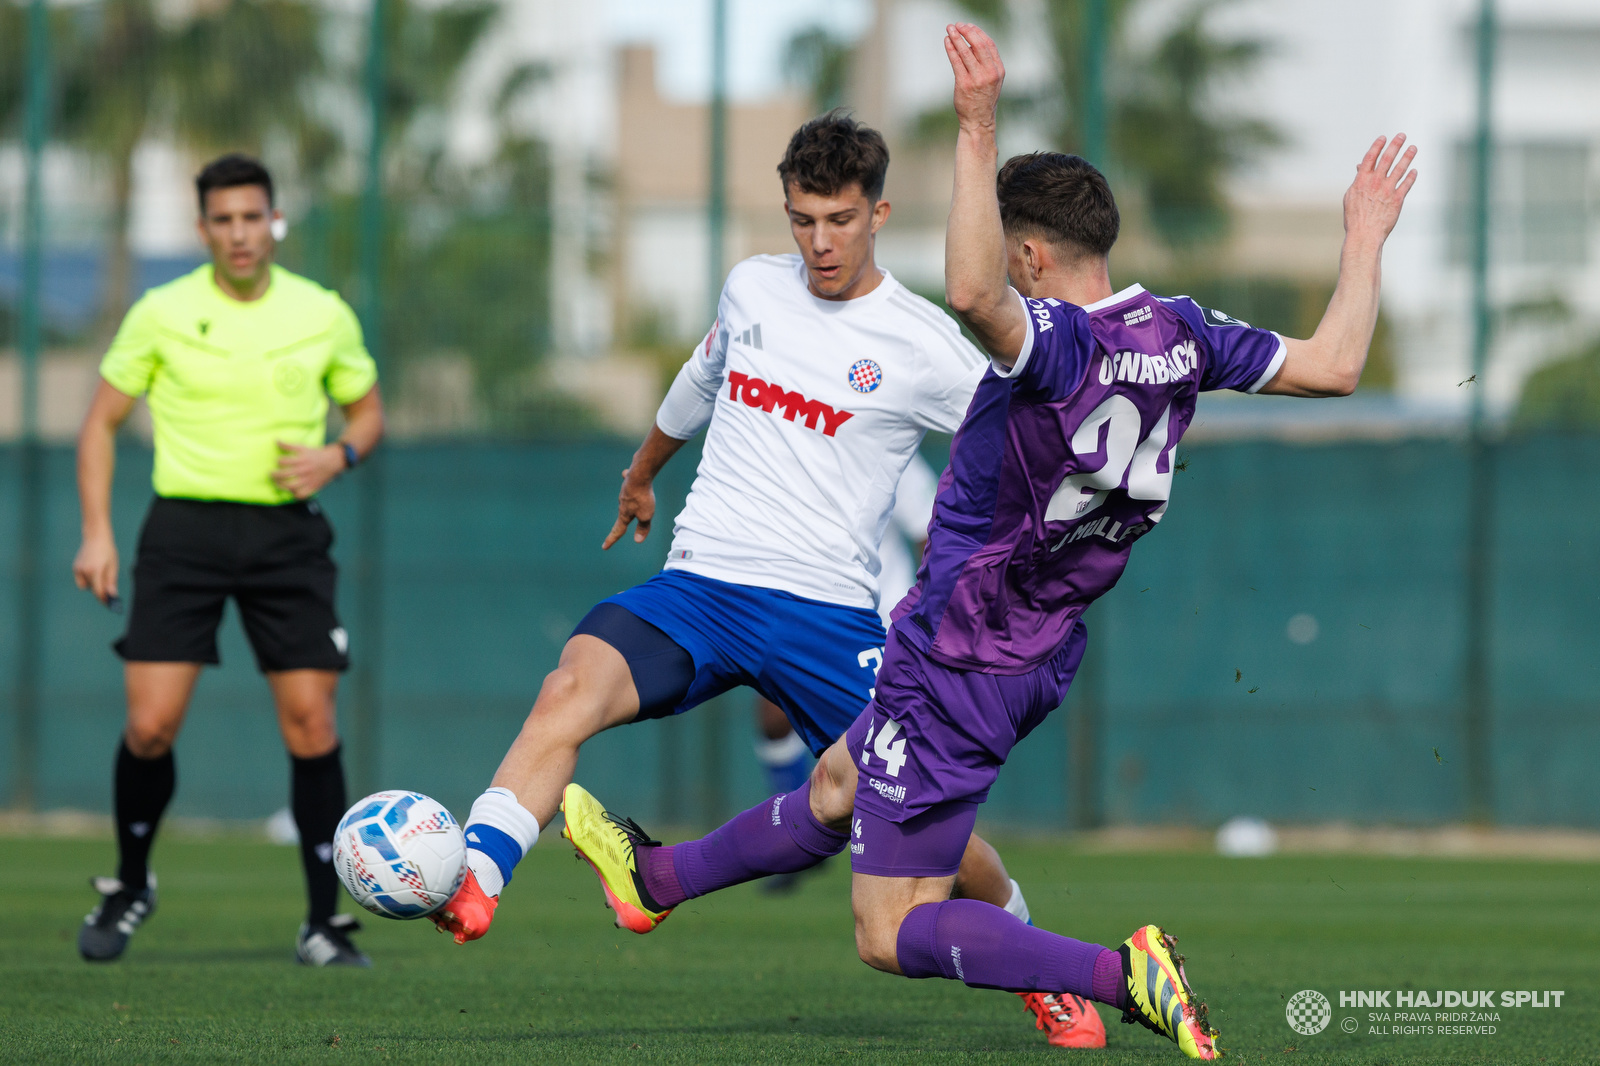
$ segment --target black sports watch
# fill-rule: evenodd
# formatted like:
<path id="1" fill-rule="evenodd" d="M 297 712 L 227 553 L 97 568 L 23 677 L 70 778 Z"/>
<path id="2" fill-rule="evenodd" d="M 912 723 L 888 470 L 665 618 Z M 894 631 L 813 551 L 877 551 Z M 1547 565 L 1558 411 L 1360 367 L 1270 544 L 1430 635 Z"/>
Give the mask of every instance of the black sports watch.
<path id="1" fill-rule="evenodd" d="M 353 469 L 360 463 L 360 456 L 354 445 L 348 441 L 340 441 L 339 443 L 342 449 L 346 464 L 346 469 Z"/>

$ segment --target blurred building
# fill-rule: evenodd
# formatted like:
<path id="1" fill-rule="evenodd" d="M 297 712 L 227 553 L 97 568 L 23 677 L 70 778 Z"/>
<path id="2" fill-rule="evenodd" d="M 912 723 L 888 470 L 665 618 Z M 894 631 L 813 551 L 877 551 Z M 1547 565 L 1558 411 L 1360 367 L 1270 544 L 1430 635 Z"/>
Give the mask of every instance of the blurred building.
<path id="1" fill-rule="evenodd" d="M 697 339 L 709 328 L 713 302 L 709 289 L 709 246 L 707 234 L 709 167 L 709 106 L 664 99 L 658 86 L 654 48 L 634 45 L 620 49 L 616 69 L 618 119 L 614 161 L 614 190 L 617 225 L 612 295 L 618 334 L 623 343 Z M 787 93 L 773 100 L 750 103 L 735 101 L 728 106 L 727 247 L 722 251 L 725 268 L 752 254 L 793 251 L 776 170 L 792 132 L 810 116 L 804 99 Z"/>
<path id="2" fill-rule="evenodd" d="M 626 0 L 584 6 L 549 0 L 512 0 L 462 66 L 443 140 L 449 158 L 464 165 L 490 159 L 508 130 L 537 139 L 548 150 L 551 233 L 548 342 L 554 383 L 612 408 L 612 424 L 636 424 L 651 402 L 654 380 L 612 353 L 663 349 L 698 338 L 712 307 L 706 228 L 708 117 L 704 90 L 665 89 L 658 57 L 670 54 L 678 71 L 708 29 L 702 5 L 678 4 L 692 22 L 664 18 L 646 35 L 617 15 Z M 1354 165 L 1376 134 L 1404 130 L 1421 149 L 1421 178 L 1386 257 L 1385 312 L 1392 325 L 1401 417 L 1455 418 L 1467 400 L 1468 321 L 1465 225 L 1473 118 L 1475 0 L 1353 0 L 1336 6 L 1289 0 L 1239 0 L 1212 15 L 1219 32 L 1268 41 L 1267 56 L 1252 75 L 1218 92 L 1214 106 L 1267 119 L 1286 141 L 1232 181 L 1233 229 L 1206 259 L 1218 274 L 1327 285 L 1335 276 L 1342 232 L 1340 200 Z M 1591 0 L 1499 0 L 1492 294 L 1500 326 L 1485 387 L 1493 410 L 1505 411 L 1528 373 L 1600 332 L 1600 5 Z M 951 174 L 951 138 L 927 118 L 949 107 L 949 72 L 939 41 L 946 23 L 964 14 L 952 0 L 861 0 L 862 17 L 840 32 L 853 53 L 845 100 L 888 137 L 893 158 L 886 193 L 894 212 L 879 240 L 878 259 L 908 285 L 930 296 L 942 290 L 943 237 Z M 789 135 L 815 108 L 805 89 L 775 75 L 762 93 L 735 92 L 729 104 L 727 266 L 752 253 L 791 251 L 775 169 Z M 81 318 L 93 307 L 107 215 L 105 177 L 70 148 L 54 144 L 45 157 L 49 201 L 46 300 L 53 319 Z M 188 180 L 199 160 L 153 131 L 136 155 L 130 237 L 139 265 L 135 289 L 167 279 L 197 260 Z M 1047 97 L 1058 79 L 1047 23 L 1048 5 L 1072 0 L 1011 0 L 1003 42 L 1010 91 Z M 14 287 L 20 153 L 10 142 L 0 149 L 0 295 Z M 1119 277 L 1163 278 L 1170 259 L 1132 211 L 1114 262 Z M 82 352 L 44 405 L 47 431 L 65 436 L 91 379 L 92 353 Z M 1123 33 L 1122 50 L 1147 50 L 1189 5 L 1185 0 L 1138 0 Z M 1002 126 L 1004 155 L 1050 144 L 1049 114 L 1039 112 Z M 755 0 L 731 0 L 733 23 L 748 35 L 775 17 Z M 339 53 L 352 63 L 361 53 L 360 20 L 345 12 Z M 307 205 L 290 180 L 284 193 L 292 227 L 301 225 Z M 520 69 L 530 75 L 509 107 L 500 92 Z M 329 105 L 359 120 L 359 100 L 332 93 Z M 0 403 L 0 436 L 16 423 L 13 403 Z M 471 375 L 445 390 L 470 405 Z M 0 353 L 0 393 L 16 374 Z M 817 18 L 838 18 L 839 5 L 822 5 Z M 449 425 L 471 426 L 471 413 L 457 412 Z M 762 54 L 782 55 L 780 40 Z"/>
<path id="3" fill-rule="evenodd" d="M 1341 199 L 1355 164 L 1377 134 L 1404 131 L 1420 148 L 1420 180 L 1386 255 L 1385 311 L 1395 329 L 1397 417 L 1447 422 L 1466 405 L 1469 337 L 1465 226 L 1474 113 L 1476 0 L 1355 0 L 1345 5 L 1309 5 L 1293 0 L 1246 0 L 1214 15 L 1219 33 L 1263 38 L 1270 48 L 1255 74 L 1219 94 L 1215 105 L 1271 121 L 1287 142 L 1233 180 L 1234 221 L 1230 234 L 1207 258 L 1218 274 L 1332 283 L 1342 237 Z M 1594 223 L 1600 182 L 1600 6 L 1588 0 L 1502 0 L 1495 88 L 1495 157 L 1492 297 L 1500 324 L 1486 386 L 1492 410 L 1505 411 L 1528 373 L 1600 330 L 1600 233 Z M 653 86 L 647 53 L 627 51 L 619 69 L 619 245 L 627 249 L 615 299 L 630 314 L 657 314 L 660 327 L 688 338 L 705 312 L 703 231 L 705 110 L 702 105 L 662 103 Z M 942 241 L 950 178 L 950 145 L 916 134 L 920 117 L 948 104 L 949 75 L 938 37 L 962 9 L 942 0 L 876 0 L 869 30 L 858 40 L 848 102 L 888 135 L 894 160 L 886 193 L 895 211 L 879 242 L 879 261 L 925 293 L 942 289 Z M 729 147 L 734 206 L 727 261 L 756 251 L 787 250 L 768 184 L 785 135 L 809 110 L 798 97 L 734 104 Z M 1043 0 L 1012 0 L 1004 43 L 1010 91 L 1036 89 L 1054 79 Z M 1167 264 L 1162 250 L 1133 218 L 1116 253 L 1119 275 L 1160 275 Z M 1170 0 L 1148 0 L 1134 8 L 1123 47 L 1146 48 L 1188 5 Z M 1049 143 L 1044 126 L 1014 121 L 1003 131 L 1005 154 Z M 657 135 L 668 127 L 676 131 L 665 149 Z M 649 173 L 658 162 L 670 180 Z"/>
<path id="4" fill-rule="evenodd" d="M 1398 392 L 1426 404 L 1464 407 L 1469 363 L 1467 239 L 1470 152 L 1475 122 L 1475 0 L 1356 0 L 1340 5 L 1303 4 L 1290 0 L 1253 0 L 1222 11 L 1227 27 L 1275 42 L 1259 76 L 1235 89 L 1228 102 L 1268 118 L 1288 134 L 1289 143 L 1235 183 L 1242 241 L 1292 240 L 1302 245 L 1311 264 L 1337 254 L 1341 196 L 1354 166 L 1376 135 L 1405 132 L 1418 147 L 1419 180 L 1385 256 L 1385 308 L 1398 328 Z M 1600 330 L 1600 233 L 1594 223 L 1600 198 L 1600 6 L 1588 0 L 1501 0 L 1493 112 L 1495 129 L 1491 293 L 1499 324 L 1487 386 L 1490 409 L 1502 412 L 1512 404 L 1527 374 Z M 1302 219 L 1303 231 L 1278 225 L 1286 216 Z"/>

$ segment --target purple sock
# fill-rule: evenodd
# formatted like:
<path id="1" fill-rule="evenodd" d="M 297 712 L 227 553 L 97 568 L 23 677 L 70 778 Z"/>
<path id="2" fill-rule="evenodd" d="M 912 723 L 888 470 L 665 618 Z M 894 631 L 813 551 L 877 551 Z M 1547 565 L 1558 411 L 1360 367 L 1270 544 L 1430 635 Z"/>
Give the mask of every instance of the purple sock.
<path id="1" fill-rule="evenodd" d="M 744 812 L 701 839 L 646 851 L 643 875 L 647 889 L 661 906 L 675 906 L 683 901 L 764 876 L 804 870 L 843 850 L 848 834 L 833 831 L 816 820 L 809 807 L 809 781 L 795 791 L 772 798 Z"/>
<path id="2" fill-rule="evenodd" d="M 943 977 L 973 986 L 1017 992 L 1067 992 L 1115 1005 L 1126 1002 L 1126 993 L 1118 997 L 1114 986 L 1108 990 L 1095 979 L 1108 955 L 1115 966 L 1116 980 L 1121 981 L 1120 957 L 1100 946 L 1071 939 L 1026 924 L 1000 908 L 975 900 L 960 899 L 914 907 L 899 926 L 896 954 L 903 974 L 912 978 Z"/>
<path id="3" fill-rule="evenodd" d="M 677 878 L 672 857 L 673 846 L 656 846 L 637 850 L 636 855 L 642 867 L 642 876 L 646 890 L 657 904 L 663 908 L 675 907 L 687 898 Z"/>

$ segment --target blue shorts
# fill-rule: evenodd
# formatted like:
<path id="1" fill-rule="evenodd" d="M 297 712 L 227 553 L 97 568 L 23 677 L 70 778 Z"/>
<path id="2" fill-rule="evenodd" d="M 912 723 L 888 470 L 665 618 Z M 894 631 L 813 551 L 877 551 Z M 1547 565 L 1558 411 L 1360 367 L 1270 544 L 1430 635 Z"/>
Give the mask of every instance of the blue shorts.
<path id="1" fill-rule="evenodd" d="M 640 719 L 680 713 L 736 687 L 749 686 L 780 707 L 814 755 L 820 755 L 849 728 L 873 695 L 876 672 L 882 663 L 885 632 L 876 611 L 814 601 L 781 591 L 726 582 L 679 570 L 662 570 L 646 582 L 601 601 L 619 607 L 657 629 L 692 658 L 692 679 L 685 670 L 682 690 L 641 709 Z M 638 673 L 635 649 L 648 647 L 648 637 L 636 633 L 616 638 L 614 626 L 594 625 L 586 618 L 576 632 L 588 632 L 617 646 Z M 642 694 L 648 687 L 635 678 Z"/>

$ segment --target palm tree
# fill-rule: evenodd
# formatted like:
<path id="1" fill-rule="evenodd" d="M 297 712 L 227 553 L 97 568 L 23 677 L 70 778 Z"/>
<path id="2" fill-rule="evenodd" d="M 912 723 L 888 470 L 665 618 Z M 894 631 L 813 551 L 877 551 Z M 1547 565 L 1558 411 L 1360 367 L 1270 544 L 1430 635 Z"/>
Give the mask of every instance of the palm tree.
<path id="1" fill-rule="evenodd" d="M 387 126 L 386 143 L 391 146 L 389 164 L 391 187 L 414 191 L 437 184 L 439 167 L 444 159 L 449 108 L 465 62 L 499 12 L 499 5 L 481 0 L 469 0 L 435 8 L 409 0 L 390 0 L 385 21 L 387 57 L 383 110 Z"/>
<path id="2" fill-rule="evenodd" d="M 801 31 L 790 38 L 785 48 L 783 63 L 786 75 L 804 89 L 809 95 L 814 113 L 823 114 L 843 105 L 855 52 L 854 46 L 830 33 L 827 28 L 819 25 Z"/>
<path id="3" fill-rule="evenodd" d="M 1221 39 L 1209 31 L 1205 20 L 1218 5 L 1217 0 L 1203 0 L 1191 7 L 1137 65 L 1140 77 L 1123 87 L 1112 129 L 1113 155 L 1139 179 L 1153 226 L 1168 247 L 1185 256 L 1227 234 L 1230 211 L 1223 185 L 1229 173 L 1284 140 L 1275 128 L 1262 120 L 1228 114 L 1218 108 L 1212 94 L 1221 83 L 1247 75 L 1267 52 L 1260 39 Z"/>
<path id="4" fill-rule="evenodd" d="M 1212 95 L 1223 81 L 1247 75 L 1267 53 L 1267 43 L 1255 38 L 1218 38 L 1208 25 L 1211 14 L 1227 0 L 1194 0 L 1150 49 L 1129 48 L 1124 29 L 1139 0 L 1104 0 L 1109 54 L 1104 57 L 1106 109 L 1113 173 L 1135 188 L 1159 238 L 1182 257 L 1226 234 L 1230 215 L 1224 189 L 1227 175 L 1262 151 L 1282 142 L 1279 133 L 1265 122 L 1220 112 Z M 1056 115 L 1055 146 L 1068 151 L 1084 150 L 1082 94 L 1089 0 L 1046 0 L 1045 11 L 1055 58 L 1056 85 L 1050 101 L 1014 101 L 1022 106 L 1046 104 L 1047 112 Z M 962 6 L 978 18 L 1000 26 L 1008 20 L 1007 0 L 961 0 Z"/>
<path id="5" fill-rule="evenodd" d="M 133 178 L 133 155 L 145 132 L 156 97 L 163 33 L 150 0 L 107 0 L 76 11 L 66 34 L 56 40 L 54 54 L 60 97 L 59 131 L 64 137 L 104 160 L 110 173 L 110 210 L 106 273 L 98 333 L 109 333 L 127 305 L 132 278 L 127 234 Z"/>
<path id="6" fill-rule="evenodd" d="M 20 124 L 22 103 L 25 94 L 27 37 L 27 10 L 21 4 L 0 1 L 0 140 L 10 136 Z"/>
<path id="7" fill-rule="evenodd" d="M 264 139 L 275 129 L 297 135 L 306 125 L 301 93 L 307 81 L 322 70 L 316 13 L 300 0 L 226 0 L 175 26 L 158 15 L 152 0 L 104 0 L 75 12 L 55 51 L 61 100 L 59 130 L 66 139 L 103 160 L 109 172 L 109 211 L 105 282 L 98 330 L 103 336 L 113 330 L 129 302 L 133 279 L 128 227 L 133 186 L 133 155 L 146 136 L 165 131 L 187 146 L 207 152 L 226 147 L 258 151 Z"/>

